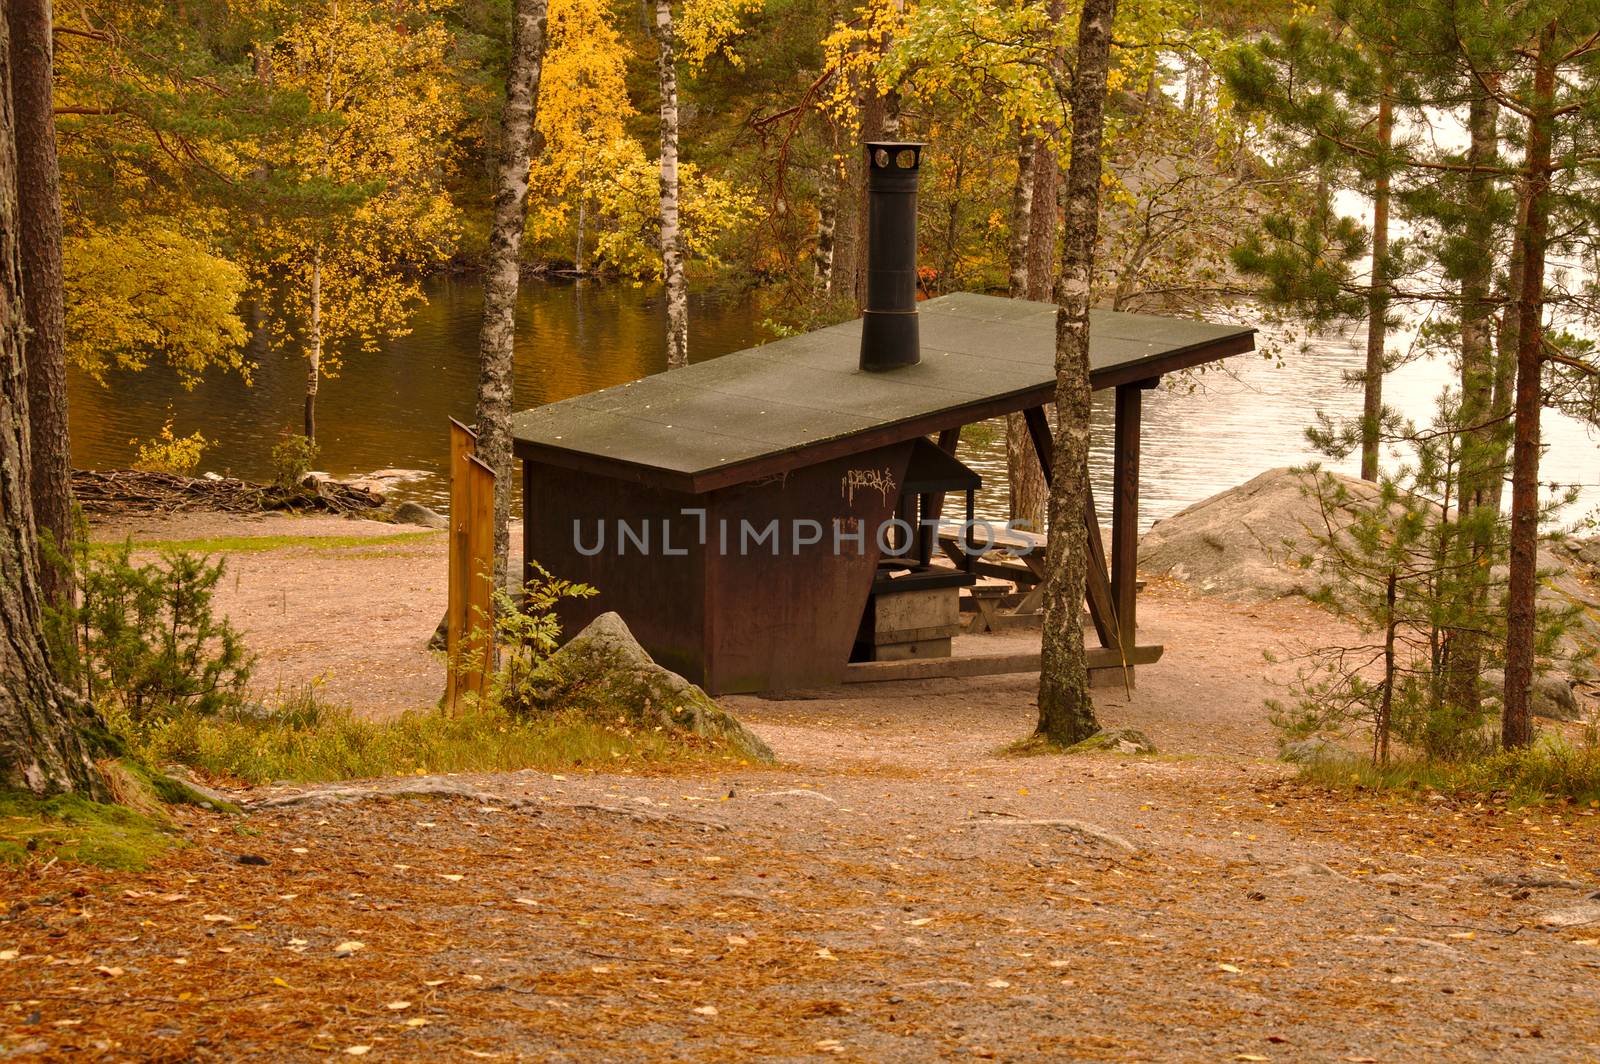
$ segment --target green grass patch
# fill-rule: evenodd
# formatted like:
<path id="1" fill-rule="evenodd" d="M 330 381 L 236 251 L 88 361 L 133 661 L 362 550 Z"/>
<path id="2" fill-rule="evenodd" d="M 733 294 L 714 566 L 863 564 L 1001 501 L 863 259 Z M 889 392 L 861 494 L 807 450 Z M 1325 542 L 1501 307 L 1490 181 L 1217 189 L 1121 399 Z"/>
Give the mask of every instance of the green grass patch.
<path id="1" fill-rule="evenodd" d="M 0 863 L 17 864 L 53 860 L 94 864 L 116 869 L 139 870 L 148 867 L 153 858 L 180 841 L 173 828 L 162 821 L 126 806 L 101 804 L 71 794 L 42 798 L 19 792 L 0 791 Z"/>
<path id="2" fill-rule="evenodd" d="M 1434 794 L 1501 799 L 1512 805 L 1536 805 L 1554 801 L 1587 804 L 1600 802 L 1600 747 L 1574 744 L 1549 737 L 1525 749 L 1498 753 L 1467 762 L 1400 760 L 1384 765 L 1326 760 L 1305 765 L 1301 778 L 1335 788 L 1388 792 L 1419 797 Z"/>
<path id="3" fill-rule="evenodd" d="M 165 551 L 207 555 L 285 550 L 289 549 L 338 550 L 424 543 L 444 535 L 446 530 L 431 529 L 380 535 L 290 535 L 230 536 L 190 539 L 150 540 L 134 540 L 132 549 L 141 553 Z M 91 544 L 91 550 L 98 552 L 108 551 L 120 546 L 122 541 L 104 541 Z"/>
<path id="4" fill-rule="evenodd" d="M 279 780 L 319 782 L 420 774 L 592 768 L 613 771 L 642 767 L 738 764 L 739 760 L 709 741 L 571 713 L 519 716 L 491 707 L 477 707 L 453 717 L 437 710 L 418 710 L 384 722 L 358 718 L 348 708 L 324 706 L 307 693 L 290 697 L 279 710 L 258 716 L 226 713 L 212 717 L 186 716 L 147 725 L 125 737 L 139 757 L 152 764 L 181 763 L 214 778 L 258 784 Z"/>

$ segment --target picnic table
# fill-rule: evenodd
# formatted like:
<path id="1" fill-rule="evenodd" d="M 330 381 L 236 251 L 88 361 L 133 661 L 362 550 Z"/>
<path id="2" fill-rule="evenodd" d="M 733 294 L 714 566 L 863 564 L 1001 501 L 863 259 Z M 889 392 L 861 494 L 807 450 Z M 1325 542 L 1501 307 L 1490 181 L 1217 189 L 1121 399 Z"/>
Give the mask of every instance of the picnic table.
<path id="1" fill-rule="evenodd" d="M 975 634 L 1038 624 L 1041 613 L 1046 560 L 1046 537 L 1032 532 L 979 522 L 969 527 L 959 523 L 941 523 L 938 532 L 940 548 L 958 568 L 970 565 L 970 571 L 979 576 L 1001 581 L 1016 589 L 1009 593 L 1003 585 L 981 584 L 969 589 L 975 615 L 968 631 Z"/>

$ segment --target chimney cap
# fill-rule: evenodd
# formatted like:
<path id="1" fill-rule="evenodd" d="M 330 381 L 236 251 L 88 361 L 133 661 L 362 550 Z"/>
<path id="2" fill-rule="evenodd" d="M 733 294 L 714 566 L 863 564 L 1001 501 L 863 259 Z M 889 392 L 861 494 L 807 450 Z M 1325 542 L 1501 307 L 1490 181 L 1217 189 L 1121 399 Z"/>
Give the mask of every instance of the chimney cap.
<path id="1" fill-rule="evenodd" d="M 898 170 L 916 172 L 919 168 L 922 149 L 926 146 L 925 142 L 893 141 L 869 141 L 865 143 L 869 165 L 872 169 L 880 171 L 891 171 Z"/>

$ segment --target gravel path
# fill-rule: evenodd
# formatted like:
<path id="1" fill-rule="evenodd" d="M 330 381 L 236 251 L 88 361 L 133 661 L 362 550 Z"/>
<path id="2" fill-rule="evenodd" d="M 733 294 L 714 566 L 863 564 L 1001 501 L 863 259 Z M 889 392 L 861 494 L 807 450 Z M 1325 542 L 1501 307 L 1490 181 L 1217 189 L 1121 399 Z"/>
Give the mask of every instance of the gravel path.
<path id="1" fill-rule="evenodd" d="M 1102 722 L 1145 729 L 1163 755 L 1000 758 L 993 751 L 1032 726 L 1032 684 L 1024 677 L 849 690 L 806 700 L 727 700 L 780 754 L 779 769 L 693 770 L 666 776 L 529 773 L 375 784 L 373 788 L 461 792 L 355 797 L 266 788 L 240 796 L 256 803 L 311 793 L 312 799 L 260 808 L 243 820 L 184 812 L 191 845 L 142 875 L 63 867 L 0 872 L 8 907 L 0 916 L 0 1059 L 308 1060 L 348 1054 L 391 1060 L 655 1061 L 1033 1059 L 1351 1061 L 1596 1059 L 1600 1039 L 1600 816 L 1592 809 L 1509 810 L 1491 803 L 1409 802 L 1308 790 L 1272 761 L 1261 701 L 1274 671 L 1258 655 L 1319 621 L 1299 606 L 1222 607 L 1155 585 L 1143 615 L 1169 656 L 1141 673 L 1136 693 L 1101 692 Z"/>

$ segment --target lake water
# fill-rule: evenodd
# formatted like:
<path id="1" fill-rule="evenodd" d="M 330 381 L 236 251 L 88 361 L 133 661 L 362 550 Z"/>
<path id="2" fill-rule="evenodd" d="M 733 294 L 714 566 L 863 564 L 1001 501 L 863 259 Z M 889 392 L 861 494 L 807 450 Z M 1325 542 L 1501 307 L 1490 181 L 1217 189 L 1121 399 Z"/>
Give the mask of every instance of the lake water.
<path id="1" fill-rule="evenodd" d="M 1302 434 L 1317 409 L 1350 416 L 1360 408 L 1360 395 L 1343 384 L 1345 373 L 1361 368 L 1365 356 L 1355 339 L 1329 334 L 1283 354 L 1282 363 L 1249 354 L 1229 360 L 1226 372 L 1212 371 L 1147 394 L 1144 405 L 1141 493 L 1144 526 L 1267 469 L 1316 458 Z M 336 377 L 323 381 L 317 402 L 321 468 L 343 479 L 393 467 L 418 471 L 397 493 L 439 506 L 446 494 L 447 417 L 472 421 L 481 289 L 473 277 L 430 282 L 429 303 L 416 314 L 410 335 L 387 343 L 377 355 L 352 354 Z M 269 476 L 268 452 L 282 431 L 299 431 L 304 377 L 303 360 L 259 350 L 252 385 L 219 373 L 188 392 L 160 365 L 142 373 L 114 373 L 103 387 L 76 373 L 69 380 L 74 461 L 80 468 L 126 467 L 135 450 L 129 441 L 154 436 L 170 414 L 179 435 L 200 431 L 211 441 L 202 468 L 249 478 Z M 532 282 L 524 284 L 517 319 L 516 406 L 521 409 L 637 378 L 664 368 L 665 310 L 658 290 L 624 284 Z M 1600 445 L 1580 424 L 1546 411 L 1543 481 L 1582 484 L 1585 500 L 1564 517 L 1575 518 L 1600 503 Z M 766 338 L 751 299 L 714 293 L 691 296 L 691 348 L 697 361 L 747 347 Z M 1422 422 L 1452 373 L 1442 362 L 1418 362 L 1397 370 L 1386 382 L 1387 401 Z M 987 517 L 1005 516 L 1004 434 L 981 446 L 964 445 L 962 457 L 985 477 L 980 510 Z M 1096 396 L 1094 470 L 1101 499 L 1109 498 L 1111 412 L 1108 393 Z"/>

